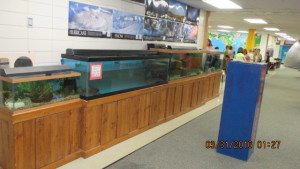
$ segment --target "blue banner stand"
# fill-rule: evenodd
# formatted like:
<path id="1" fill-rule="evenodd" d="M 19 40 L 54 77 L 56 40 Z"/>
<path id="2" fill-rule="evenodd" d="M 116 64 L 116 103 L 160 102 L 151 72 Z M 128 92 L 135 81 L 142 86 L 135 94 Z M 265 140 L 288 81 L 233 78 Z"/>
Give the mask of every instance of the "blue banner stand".
<path id="1" fill-rule="evenodd" d="M 229 62 L 227 73 L 226 83 L 221 118 L 217 148 L 217 152 L 228 156 L 247 161 L 250 157 L 254 150 L 256 134 L 262 98 L 267 66 L 266 64 L 257 64 L 237 62 Z"/>

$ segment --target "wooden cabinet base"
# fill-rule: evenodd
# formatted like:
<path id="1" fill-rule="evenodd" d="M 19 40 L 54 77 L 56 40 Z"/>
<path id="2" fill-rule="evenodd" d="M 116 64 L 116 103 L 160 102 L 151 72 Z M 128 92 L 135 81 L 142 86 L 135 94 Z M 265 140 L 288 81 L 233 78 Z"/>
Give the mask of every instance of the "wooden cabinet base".
<path id="1" fill-rule="evenodd" d="M 171 120 L 205 104 L 205 102 L 214 98 L 219 95 L 221 72 L 217 72 L 204 75 L 172 81 L 168 84 L 125 93 L 107 97 L 89 101 L 85 101 L 78 99 L 38 107 L 21 111 L 12 112 L 5 109 L 0 109 L 0 169 L 52 169 L 63 165 L 80 157 L 87 158 L 97 153 L 165 122 Z"/>

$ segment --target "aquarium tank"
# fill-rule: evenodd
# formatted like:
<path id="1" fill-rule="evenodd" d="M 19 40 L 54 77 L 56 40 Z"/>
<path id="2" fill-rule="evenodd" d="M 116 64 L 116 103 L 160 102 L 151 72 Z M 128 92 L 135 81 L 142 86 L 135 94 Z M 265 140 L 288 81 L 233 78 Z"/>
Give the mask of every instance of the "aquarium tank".
<path id="1" fill-rule="evenodd" d="M 65 65 L 60 65 L 56 66 L 49 66 L 29 67 L 7 68 L 0 68 L 0 106 L 9 110 L 14 111 L 35 107 L 48 104 L 56 103 L 72 99 L 79 98 L 79 94 L 77 86 L 79 80 L 80 74 L 71 70 L 69 66 Z"/>
<path id="2" fill-rule="evenodd" d="M 203 74 L 204 70 L 203 69 L 203 63 L 204 56 L 207 54 L 203 53 L 168 53 L 168 54 L 170 57 L 170 65 L 169 76 L 170 80 L 174 80 L 197 75 Z M 167 53 L 162 52 L 160 54 L 164 55 Z"/>
<path id="3" fill-rule="evenodd" d="M 166 55 L 158 55 L 157 52 L 152 51 L 134 50 L 89 50 L 67 49 L 66 54 L 62 54 L 62 63 L 70 66 L 73 70 L 81 73 L 80 83 L 80 95 L 82 99 L 89 100 L 130 91 L 168 83 L 169 57 Z"/>
<path id="4" fill-rule="evenodd" d="M 218 71 L 222 70 L 222 60 L 224 60 L 220 58 L 221 56 L 221 54 L 216 52 L 211 52 L 206 55 L 204 67 L 204 72 L 207 73 Z"/>

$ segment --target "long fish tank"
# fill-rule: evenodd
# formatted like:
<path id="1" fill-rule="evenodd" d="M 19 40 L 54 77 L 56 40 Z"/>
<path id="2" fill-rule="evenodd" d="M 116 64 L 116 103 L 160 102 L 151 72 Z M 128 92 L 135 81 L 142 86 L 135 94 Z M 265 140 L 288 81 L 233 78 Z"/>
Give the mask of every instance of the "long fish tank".
<path id="1" fill-rule="evenodd" d="M 44 105 L 61 102 L 64 101 L 79 98 L 79 94 L 77 84 L 77 78 L 80 77 L 80 73 L 75 72 L 71 70 L 69 66 L 65 65 L 58 65 L 56 66 L 50 66 L 28 67 L 9 68 L 9 67 L 0 69 L 0 106 L 9 110 L 14 111 L 21 110 Z"/>
<path id="2" fill-rule="evenodd" d="M 67 49 L 66 54 L 62 54 L 62 63 L 70 66 L 73 70 L 81 73 L 80 83 L 80 97 L 85 100 L 89 100 L 135 90 L 154 86 L 168 83 L 169 57 L 166 55 L 158 55 L 157 52 L 152 51 L 134 50 L 91 50 Z"/>
<path id="3" fill-rule="evenodd" d="M 221 53 L 207 51 L 191 50 L 181 50 L 159 49 L 152 49 L 155 51 L 159 51 L 160 56 L 161 55 L 169 55 L 170 59 L 169 80 L 173 80 L 180 79 L 188 77 L 195 76 L 203 74 L 217 71 L 221 70 L 222 66 L 221 58 Z"/>

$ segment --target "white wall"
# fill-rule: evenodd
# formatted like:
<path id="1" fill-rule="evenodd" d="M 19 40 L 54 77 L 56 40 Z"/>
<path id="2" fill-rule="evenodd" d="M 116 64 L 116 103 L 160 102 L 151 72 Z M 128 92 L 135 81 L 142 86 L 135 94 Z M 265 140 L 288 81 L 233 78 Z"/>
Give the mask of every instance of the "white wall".
<path id="1" fill-rule="evenodd" d="M 68 37 L 68 10 L 69 0 L 0 0 L 0 52 L 31 52 L 36 54 L 36 61 L 38 65 L 43 65 L 60 64 L 60 55 L 65 52 L 66 48 L 97 49 L 146 49 L 147 42 L 128 40 L 105 39 L 80 37 Z M 144 6 L 120 0 L 77 0 L 80 2 L 123 11 L 137 14 L 144 15 Z M 202 10 L 200 15 L 199 34 L 197 44 L 170 43 L 173 45 L 180 46 L 192 46 L 201 47 L 203 43 L 204 19 L 205 11 Z M 28 29 L 27 25 L 27 17 L 33 17 L 33 27 Z"/>
<path id="2" fill-rule="evenodd" d="M 268 40 L 268 34 L 264 33 L 262 33 L 261 41 L 260 45 L 261 53 L 263 57 L 263 59 L 264 59 L 266 51 Z"/>

